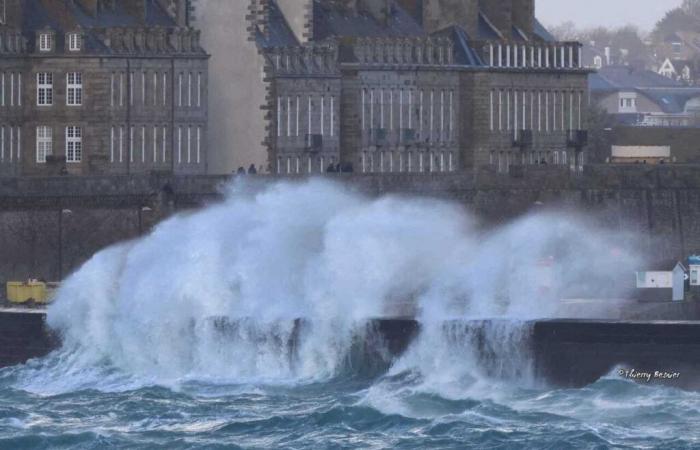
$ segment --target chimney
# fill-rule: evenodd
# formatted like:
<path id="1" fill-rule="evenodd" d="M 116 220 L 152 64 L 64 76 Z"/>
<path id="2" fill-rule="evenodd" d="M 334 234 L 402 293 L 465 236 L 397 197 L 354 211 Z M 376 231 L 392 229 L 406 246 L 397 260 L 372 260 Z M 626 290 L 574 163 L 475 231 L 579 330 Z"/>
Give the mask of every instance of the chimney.
<path id="1" fill-rule="evenodd" d="M 422 23 L 424 6 L 422 5 L 426 2 L 419 0 L 396 0 L 396 3 L 412 17 L 420 23 Z"/>
<path id="2" fill-rule="evenodd" d="M 512 24 L 523 31 L 528 38 L 533 34 L 535 18 L 535 0 L 512 0 Z"/>
<path id="3" fill-rule="evenodd" d="M 466 30 L 471 39 L 477 38 L 479 5 L 477 0 L 422 0 L 422 22 L 426 31 L 430 33 L 455 25 L 460 26 Z"/>
<path id="4" fill-rule="evenodd" d="M 178 26 L 185 27 L 189 25 L 189 0 L 157 0 L 163 10 L 176 22 Z M 145 3 L 146 0 L 139 0 Z"/>
<path id="5" fill-rule="evenodd" d="M 146 0 L 121 0 L 124 7 L 127 13 L 131 16 L 136 17 L 141 21 L 145 21 L 146 11 Z"/>
<path id="6" fill-rule="evenodd" d="M 369 14 L 379 22 L 386 25 L 391 14 L 391 0 L 357 0 L 358 5 L 361 9 Z"/>
<path id="7" fill-rule="evenodd" d="M 502 34 L 506 39 L 511 38 L 512 34 L 513 0 L 479 0 L 479 6 L 481 11 L 488 19 Z"/>
<path id="8" fill-rule="evenodd" d="M 6 0 L 5 7 L 4 11 L 0 11 L 0 26 L 7 25 L 16 28 L 21 28 L 23 20 L 23 6 L 24 0 Z M 4 17 L 1 16 L 4 12 Z"/>
<path id="9" fill-rule="evenodd" d="M 88 14 L 93 17 L 97 16 L 98 10 L 98 0 L 77 0 L 80 5 L 87 13 Z"/>

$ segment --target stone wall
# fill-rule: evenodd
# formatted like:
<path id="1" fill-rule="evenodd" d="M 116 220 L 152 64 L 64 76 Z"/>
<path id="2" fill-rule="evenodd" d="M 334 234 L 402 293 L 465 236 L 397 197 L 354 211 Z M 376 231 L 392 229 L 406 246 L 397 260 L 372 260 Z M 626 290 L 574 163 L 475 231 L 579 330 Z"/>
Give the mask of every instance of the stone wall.
<path id="1" fill-rule="evenodd" d="M 505 174 L 487 168 L 451 174 L 384 174 L 380 175 L 336 174 L 327 178 L 345 183 L 370 196 L 392 193 L 435 197 L 456 201 L 465 205 L 483 219 L 485 225 L 503 223 L 534 209 L 568 210 L 591 216 L 601 224 L 614 230 L 636 232 L 638 247 L 662 261 L 700 253 L 700 166 L 638 166 L 587 166 L 582 174 L 574 174 L 565 168 L 550 166 L 517 166 Z M 33 277 L 55 280 L 75 269 L 97 251 L 111 244 L 137 237 L 171 214 L 219 200 L 228 177 L 135 175 L 109 178 L 94 177 L 0 178 L 0 281 Z M 272 177 L 259 176 L 252 179 L 264 182 L 274 181 Z M 287 180 L 304 180 L 296 177 Z"/>

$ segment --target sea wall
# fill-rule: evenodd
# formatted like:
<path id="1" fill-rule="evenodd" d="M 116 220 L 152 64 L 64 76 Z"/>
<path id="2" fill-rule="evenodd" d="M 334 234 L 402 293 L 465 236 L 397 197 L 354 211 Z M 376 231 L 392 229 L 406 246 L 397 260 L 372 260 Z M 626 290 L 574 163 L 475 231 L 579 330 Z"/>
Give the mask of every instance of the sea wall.
<path id="1" fill-rule="evenodd" d="M 328 174 L 327 178 L 342 182 L 367 195 L 395 194 L 428 196 L 460 202 L 482 219 L 485 227 L 501 224 L 533 210 L 564 210 L 587 216 L 610 229 L 635 232 L 634 244 L 663 260 L 683 257 L 700 251 L 700 166 L 601 166 L 587 166 L 582 174 L 574 174 L 562 168 L 543 166 L 515 167 L 508 175 L 485 169 L 452 174 Z M 170 215 L 218 201 L 229 178 L 218 176 L 186 176 L 174 177 L 162 174 L 137 176 L 97 177 L 0 178 L 0 282 L 31 277 L 56 280 L 72 271 L 98 250 L 111 244 L 139 236 Z M 268 183 L 278 178 L 260 176 L 245 176 L 255 183 Z"/>

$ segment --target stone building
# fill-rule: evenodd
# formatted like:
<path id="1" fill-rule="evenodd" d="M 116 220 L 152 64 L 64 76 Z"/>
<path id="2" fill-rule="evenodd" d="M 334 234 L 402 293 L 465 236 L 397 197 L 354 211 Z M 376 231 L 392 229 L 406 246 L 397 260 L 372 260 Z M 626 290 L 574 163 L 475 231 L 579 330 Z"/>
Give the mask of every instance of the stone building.
<path id="1" fill-rule="evenodd" d="M 104 174 L 110 175 L 156 171 L 180 173 L 203 173 L 207 170 L 208 82 L 208 56 L 199 44 L 199 32 L 189 25 L 190 3 L 184 0 L 0 0 L 0 175 L 9 176 L 41 175 L 62 173 L 79 175 Z"/>
<path id="2" fill-rule="evenodd" d="M 578 42 L 556 42 L 535 18 L 534 0 L 250 0 L 250 37 L 265 58 L 264 76 L 267 92 L 263 107 L 267 125 L 264 145 L 270 170 L 278 174 L 320 172 L 339 167 L 365 173 L 396 172 L 449 172 L 477 166 L 493 166 L 504 172 L 512 165 L 551 164 L 581 167 L 585 160 L 588 69 L 583 68 L 581 46 Z"/>

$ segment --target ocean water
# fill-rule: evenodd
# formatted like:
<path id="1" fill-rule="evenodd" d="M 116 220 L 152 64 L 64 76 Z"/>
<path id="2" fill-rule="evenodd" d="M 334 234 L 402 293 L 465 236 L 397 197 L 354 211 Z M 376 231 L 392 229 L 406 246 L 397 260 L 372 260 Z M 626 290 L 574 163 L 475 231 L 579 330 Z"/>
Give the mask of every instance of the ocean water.
<path id="1" fill-rule="evenodd" d="M 644 258 L 631 249 L 635 238 L 599 228 L 583 217 L 545 211 L 499 227 L 486 227 L 457 205 L 433 200 L 392 197 L 370 199 L 329 182 L 312 181 L 261 186 L 231 185 L 225 201 L 195 213 L 179 215 L 161 224 L 143 239 L 121 244 L 98 253 L 66 281 L 48 312 L 48 324 L 62 337 L 63 347 L 47 357 L 0 371 L 0 449 L 66 448 L 425 449 L 513 449 L 700 448 L 700 400 L 697 393 L 633 383 L 611 374 L 583 389 L 554 389 L 536 377 L 529 349 L 532 320 L 562 316 L 559 299 L 581 296 L 624 298 L 624 270 Z M 395 355 L 372 319 L 409 313 L 421 322 L 421 331 L 402 354 Z"/>
<path id="2" fill-rule="evenodd" d="M 527 358 L 520 358 L 514 371 L 512 355 L 485 365 L 476 364 L 466 348 L 468 341 L 454 341 L 442 327 L 443 347 L 433 352 L 435 340 L 420 336 L 413 347 L 386 371 L 373 372 L 346 363 L 337 375 L 324 380 L 284 380 L 237 383 L 233 380 L 181 379 L 166 386 L 129 374 L 108 365 L 71 371 L 61 352 L 22 367 L 0 370 L 0 449 L 74 448 L 177 449 L 203 448 L 286 449 L 520 449 L 629 449 L 634 448 L 691 449 L 700 447 L 700 399 L 697 393 L 662 387 L 636 384 L 610 375 L 583 389 L 552 389 L 528 377 Z"/>

